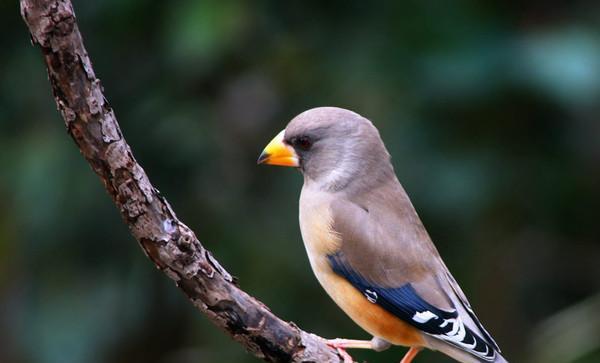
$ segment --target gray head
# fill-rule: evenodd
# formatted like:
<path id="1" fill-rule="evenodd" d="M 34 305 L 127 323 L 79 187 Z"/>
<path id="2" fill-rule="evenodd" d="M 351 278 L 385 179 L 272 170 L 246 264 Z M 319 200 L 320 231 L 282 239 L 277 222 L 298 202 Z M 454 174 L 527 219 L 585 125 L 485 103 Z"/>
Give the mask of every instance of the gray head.
<path id="1" fill-rule="evenodd" d="M 356 184 L 364 187 L 394 175 L 389 155 L 381 139 L 378 131 L 369 120 L 351 111 L 334 107 L 321 107 L 308 110 L 295 117 L 287 126 L 285 130 L 269 144 L 259 159 L 259 162 L 278 165 L 295 166 L 299 168 L 305 177 L 305 184 L 312 184 L 320 189 L 333 191 L 337 191 Z M 288 152 L 286 162 L 274 155 L 282 152 Z"/>

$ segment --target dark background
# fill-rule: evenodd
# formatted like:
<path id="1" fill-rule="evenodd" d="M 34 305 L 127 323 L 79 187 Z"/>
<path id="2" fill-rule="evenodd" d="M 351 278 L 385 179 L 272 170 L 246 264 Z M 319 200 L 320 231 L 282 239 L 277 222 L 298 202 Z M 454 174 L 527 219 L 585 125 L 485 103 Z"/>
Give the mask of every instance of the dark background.
<path id="1" fill-rule="evenodd" d="M 254 165 L 262 148 L 293 116 L 309 108 L 326 105 L 349 108 L 371 119 L 381 131 L 399 176 L 447 264 L 511 362 L 600 362 L 600 240 L 598 231 L 600 199 L 600 10 L 597 2 L 565 1 L 500 2 L 472 1 L 412 1 L 377 3 L 342 1 L 278 2 L 106 0 L 74 2 L 80 28 L 95 68 L 137 159 L 180 216 L 249 293 L 264 301 L 276 314 L 324 337 L 369 338 L 327 298 L 310 271 L 296 221 L 301 178 L 294 170 Z M 141 252 L 98 180 L 67 135 L 53 101 L 39 49 L 33 48 L 15 1 L 0 2 L 0 342 L 1 363 L 252 362 L 258 361 L 209 323 Z M 398 362 L 405 349 L 396 347 L 384 353 L 354 352 L 355 358 L 378 362 Z M 442 354 L 425 352 L 415 362 L 449 362 Z"/>

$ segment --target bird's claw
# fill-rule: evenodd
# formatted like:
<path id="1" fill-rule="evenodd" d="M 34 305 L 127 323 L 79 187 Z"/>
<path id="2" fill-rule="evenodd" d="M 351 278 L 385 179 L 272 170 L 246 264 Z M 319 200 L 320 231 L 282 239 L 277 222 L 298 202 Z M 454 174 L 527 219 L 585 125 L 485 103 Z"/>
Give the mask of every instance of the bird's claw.
<path id="1" fill-rule="evenodd" d="M 325 343 L 329 346 L 335 349 L 342 358 L 344 363 L 353 363 L 354 361 L 352 357 L 345 349 L 344 344 L 344 340 L 338 338 L 336 339 L 325 340 Z"/>
<path id="2" fill-rule="evenodd" d="M 344 361 L 344 363 L 354 363 L 354 359 L 352 359 L 352 356 L 346 352 L 346 349 L 330 345 L 330 347 L 335 348 Z"/>
<path id="3" fill-rule="evenodd" d="M 336 349 L 339 355 L 343 358 L 343 362 L 346 363 L 354 363 L 354 361 L 350 354 L 345 350 L 345 349 L 337 347 Z"/>

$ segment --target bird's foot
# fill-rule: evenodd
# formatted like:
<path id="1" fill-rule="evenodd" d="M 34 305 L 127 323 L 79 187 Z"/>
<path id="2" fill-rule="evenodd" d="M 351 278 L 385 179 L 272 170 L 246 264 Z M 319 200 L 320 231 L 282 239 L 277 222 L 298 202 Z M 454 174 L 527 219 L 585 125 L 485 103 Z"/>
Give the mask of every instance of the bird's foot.
<path id="1" fill-rule="evenodd" d="M 373 349 L 372 342 L 369 340 L 365 340 L 343 339 L 338 338 L 334 339 L 326 340 L 327 344 L 335 348 L 350 349 Z"/>
<path id="2" fill-rule="evenodd" d="M 371 341 L 363 340 L 341 339 L 337 338 L 335 339 L 326 340 L 326 344 L 336 349 L 338 353 L 343 359 L 345 363 L 350 363 L 354 362 L 353 358 L 345 350 L 349 348 L 358 349 L 372 349 Z"/>
<path id="3" fill-rule="evenodd" d="M 343 358 L 343 362 L 346 363 L 354 363 L 354 361 L 352 357 L 345 349 L 337 347 L 336 349 L 339 355 Z"/>

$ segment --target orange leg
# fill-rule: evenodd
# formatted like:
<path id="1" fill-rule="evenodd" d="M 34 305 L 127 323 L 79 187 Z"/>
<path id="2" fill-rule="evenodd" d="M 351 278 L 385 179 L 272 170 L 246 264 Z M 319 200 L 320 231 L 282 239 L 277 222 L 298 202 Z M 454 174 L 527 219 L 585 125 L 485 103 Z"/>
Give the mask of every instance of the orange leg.
<path id="1" fill-rule="evenodd" d="M 416 347 L 411 347 L 402 359 L 400 363 L 411 363 L 412 361 L 422 348 Z"/>

